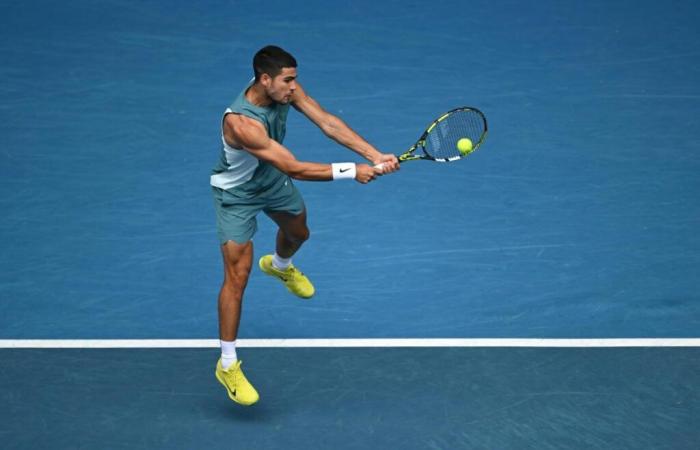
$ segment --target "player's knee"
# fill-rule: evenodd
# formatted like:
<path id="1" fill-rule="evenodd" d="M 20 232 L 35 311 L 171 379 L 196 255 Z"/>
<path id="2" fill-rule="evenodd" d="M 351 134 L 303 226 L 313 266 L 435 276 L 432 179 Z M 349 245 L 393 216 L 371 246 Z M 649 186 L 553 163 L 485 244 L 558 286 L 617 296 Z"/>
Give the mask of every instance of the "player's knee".
<path id="1" fill-rule="evenodd" d="M 225 276 L 224 283 L 227 288 L 235 288 L 246 285 L 248 280 L 251 269 L 251 265 L 246 262 L 239 261 L 236 263 L 227 264 L 225 268 Z"/>
<path id="2" fill-rule="evenodd" d="M 304 226 L 299 226 L 284 230 L 283 229 L 284 236 L 287 240 L 291 242 L 296 244 L 300 244 L 304 242 L 309 239 L 310 233 L 308 227 Z"/>
<path id="3" fill-rule="evenodd" d="M 228 270 L 226 271 L 223 284 L 225 289 L 233 291 L 242 291 L 246 286 L 248 281 L 249 275 L 249 271 L 245 272 L 245 271 Z"/>
<path id="4" fill-rule="evenodd" d="M 292 239 L 293 241 L 298 243 L 302 243 L 308 240 L 310 236 L 310 231 L 307 226 L 297 230 L 293 233 Z"/>

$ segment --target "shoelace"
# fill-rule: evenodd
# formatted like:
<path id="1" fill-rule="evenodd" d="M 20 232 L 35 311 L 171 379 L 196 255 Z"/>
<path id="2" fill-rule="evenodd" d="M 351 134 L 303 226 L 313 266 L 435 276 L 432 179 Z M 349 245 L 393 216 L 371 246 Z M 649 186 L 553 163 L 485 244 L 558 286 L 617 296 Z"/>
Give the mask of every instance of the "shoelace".
<path id="1" fill-rule="evenodd" d="M 300 276 L 304 276 L 304 274 L 295 267 L 293 266 L 291 266 L 289 270 L 289 273 L 292 278 L 299 278 Z"/>
<path id="2" fill-rule="evenodd" d="M 285 270 L 275 268 L 273 265 L 272 268 L 280 273 L 282 280 L 286 282 L 290 279 L 297 279 L 304 276 L 303 272 L 299 271 L 295 266 L 291 265 Z"/>
<path id="3" fill-rule="evenodd" d="M 240 363 L 236 363 L 235 369 L 232 374 L 232 383 L 233 381 L 234 388 L 238 386 L 241 378 L 242 372 L 240 368 Z"/>

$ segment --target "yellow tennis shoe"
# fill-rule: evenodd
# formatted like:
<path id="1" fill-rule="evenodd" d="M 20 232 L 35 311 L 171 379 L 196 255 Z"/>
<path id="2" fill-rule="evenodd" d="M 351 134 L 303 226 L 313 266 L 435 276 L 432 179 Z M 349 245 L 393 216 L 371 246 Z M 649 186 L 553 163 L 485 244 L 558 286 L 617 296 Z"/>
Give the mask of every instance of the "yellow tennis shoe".
<path id="1" fill-rule="evenodd" d="M 245 376 L 241 368 L 241 360 L 238 361 L 227 369 L 223 369 L 220 358 L 217 364 L 215 374 L 217 379 L 226 389 L 229 397 L 233 401 L 246 406 L 256 403 L 259 399 L 259 395 L 255 388 L 250 383 Z"/>
<path id="2" fill-rule="evenodd" d="M 275 268 L 272 263 L 273 255 L 265 255 L 259 259 L 259 266 L 262 271 L 267 274 L 275 277 L 281 280 L 285 285 L 289 291 L 301 298 L 309 298 L 313 296 L 315 292 L 314 287 L 305 275 L 291 264 L 287 269 L 283 270 Z"/>

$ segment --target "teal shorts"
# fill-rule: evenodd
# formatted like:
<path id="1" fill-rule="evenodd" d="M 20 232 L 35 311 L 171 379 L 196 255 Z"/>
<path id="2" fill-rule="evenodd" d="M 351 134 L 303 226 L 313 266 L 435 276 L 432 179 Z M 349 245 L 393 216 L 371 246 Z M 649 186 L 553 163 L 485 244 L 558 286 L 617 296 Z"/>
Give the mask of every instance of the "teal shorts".
<path id="1" fill-rule="evenodd" d="M 262 191 L 250 192 L 236 188 L 225 190 L 212 186 L 217 223 L 217 234 L 222 245 L 229 241 L 233 241 L 240 244 L 250 241 L 257 230 L 257 222 L 256 217 L 261 210 L 266 213 L 275 212 L 284 212 L 294 215 L 298 215 L 305 211 L 305 205 L 301 194 L 288 177 L 282 177 L 274 185 Z"/>

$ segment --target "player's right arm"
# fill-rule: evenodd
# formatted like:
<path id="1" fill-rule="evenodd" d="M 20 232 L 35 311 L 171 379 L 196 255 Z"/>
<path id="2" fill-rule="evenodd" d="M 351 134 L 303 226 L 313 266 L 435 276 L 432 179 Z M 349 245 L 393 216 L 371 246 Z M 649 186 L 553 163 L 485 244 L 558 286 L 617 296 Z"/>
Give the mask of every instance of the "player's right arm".
<path id="1" fill-rule="evenodd" d="M 254 119 L 237 114 L 227 114 L 224 119 L 223 127 L 225 140 L 231 147 L 244 149 L 260 160 L 270 163 L 279 170 L 294 179 L 310 181 L 329 181 L 333 179 L 332 166 L 327 164 L 300 161 L 285 147 L 269 137 L 263 125 Z M 361 183 L 367 183 L 380 174 L 377 170 L 366 164 L 356 164 L 356 180 Z"/>

